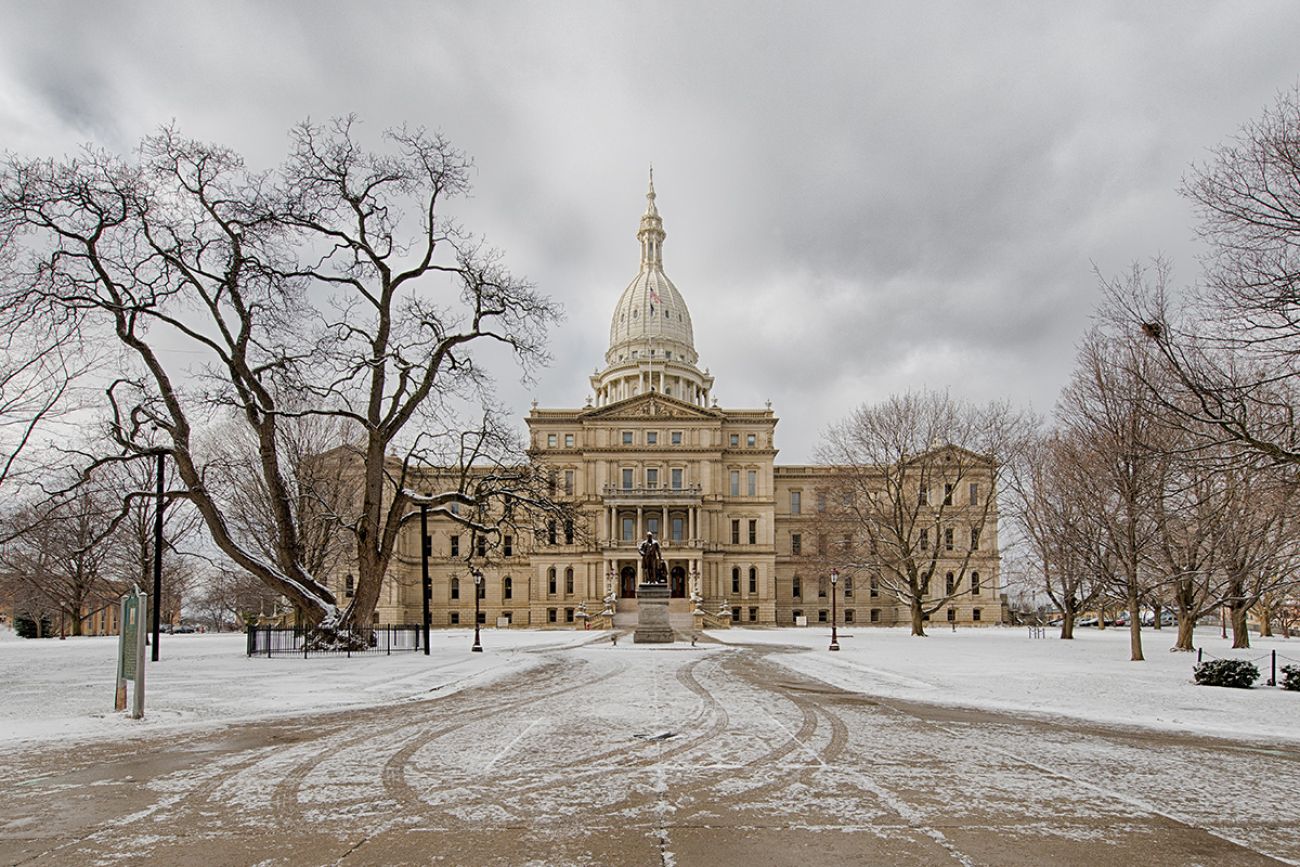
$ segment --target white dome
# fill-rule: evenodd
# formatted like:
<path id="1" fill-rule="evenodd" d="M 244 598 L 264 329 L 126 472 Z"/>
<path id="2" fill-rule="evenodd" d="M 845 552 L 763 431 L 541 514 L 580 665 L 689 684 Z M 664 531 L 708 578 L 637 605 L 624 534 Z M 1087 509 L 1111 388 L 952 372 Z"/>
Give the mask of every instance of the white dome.
<path id="1" fill-rule="evenodd" d="M 650 354 L 662 358 L 666 352 L 694 364 L 697 360 L 690 313 L 679 291 L 662 270 L 662 245 L 666 236 L 655 202 L 652 176 L 645 209 L 637 236 L 641 243 L 641 270 L 622 293 L 615 307 L 611 321 L 609 349 L 605 360 L 611 364 L 631 358 L 634 351 L 643 356 Z"/>

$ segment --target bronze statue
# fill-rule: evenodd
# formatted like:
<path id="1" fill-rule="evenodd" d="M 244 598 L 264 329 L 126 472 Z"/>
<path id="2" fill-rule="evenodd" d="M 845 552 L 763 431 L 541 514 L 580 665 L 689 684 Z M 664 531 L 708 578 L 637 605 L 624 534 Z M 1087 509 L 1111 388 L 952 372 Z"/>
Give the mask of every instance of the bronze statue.
<path id="1" fill-rule="evenodd" d="M 659 542 L 654 539 L 653 533 L 647 531 L 646 538 L 638 547 L 638 551 L 642 559 L 642 580 L 646 583 L 666 584 L 668 580 L 666 563 L 662 560 Z"/>

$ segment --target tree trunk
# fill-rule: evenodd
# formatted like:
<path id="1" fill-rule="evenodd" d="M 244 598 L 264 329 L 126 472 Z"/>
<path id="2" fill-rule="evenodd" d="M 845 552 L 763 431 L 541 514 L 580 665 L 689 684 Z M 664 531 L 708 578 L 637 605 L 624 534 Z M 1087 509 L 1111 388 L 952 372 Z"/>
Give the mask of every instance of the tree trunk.
<path id="1" fill-rule="evenodd" d="M 1189 652 L 1195 649 L 1193 645 L 1195 620 L 1184 610 L 1180 610 L 1177 626 L 1178 632 L 1177 639 L 1172 650 Z"/>
<path id="2" fill-rule="evenodd" d="M 1256 607 L 1259 615 L 1260 625 L 1260 637 L 1273 637 L 1272 624 L 1272 611 L 1271 606 L 1261 605 Z"/>
<path id="3" fill-rule="evenodd" d="M 1141 624 L 1139 615 L 1137 586 L 1135 582 L 1130 582 L 1128 590 L 1130 644 L 1131 648 L 1131 661 L 1144 661 L 1141 637 Z"/>
<path id="4" fill-rule="evenodd" d="M 1072 606 L 1064 606 L 1062 614 L 1062 621 L 1060 638 L 1064 640 L 1072 640 L 1076 614 Z"/>
<path id="5" fill-rule="evenodd" d="M 1247 607 L 1239 597 L 1232 602 L 1229 610 L 1233 636 L 1232 648 L 1237 649 L 1250 648 L 1250 643 L 1247 619 Z"/>
<path id="6" fill-rule="evenodd" d="M 911 623 L 913 636 L 925 637 L 924 622 L 921 600 L 913 596 L 910 602 Z"/>
<path id="7" fill-rule="evenodd" d="M 1161 621 L 1163 612 L 1163 608 L 1160 603 L 1153 603 L 1153 629 L 1160 630 L 1162 627 Z"/>

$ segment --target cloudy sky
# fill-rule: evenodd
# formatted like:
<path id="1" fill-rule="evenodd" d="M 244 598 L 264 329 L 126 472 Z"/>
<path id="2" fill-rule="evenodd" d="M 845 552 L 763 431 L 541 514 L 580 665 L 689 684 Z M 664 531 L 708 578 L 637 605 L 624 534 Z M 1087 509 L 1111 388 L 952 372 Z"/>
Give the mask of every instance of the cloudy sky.
<path id="1" fill-rule="evenodd" d="M 173 118 L 187 135 L 227 144 L 265 168 L 280 161 L 294 122 L 356 112 L 371 132 L 403 121 L 440 130 L 476 159 L 475 196 L 457 209 L 466 224 L 506 251 L 508 263 L 566 306 L 569 317 L 554 333 L 554 364 L 526 387 L 507 369 L 498 372 L 510 405 L 581 406 L 607 344 L 610 312 L 638 265 L 636 230 L 651 160 L 666 230 L 665 268 L 691 307 L 701 364 L 712 369 L 723 406 L 774 405 L 782 463 L 810 460 L 821 430 L 856 404 L 915 387 L 946 388 L 973 401 L 1004 397 L 1049 412 L 1097 298 L 1094 266 L 1109 275 L 1159 253 L 1173 258 L 1180 281 L 1197 278 L 1192 214 L 1176 191 L 1185 169 L 1300 78 L 1300 3 L 1139 3 L 238 3 L 4 3 L 0 42 L 0 145 L 25 154 L 63 154 L 90 140 L 121 151 Z"/>

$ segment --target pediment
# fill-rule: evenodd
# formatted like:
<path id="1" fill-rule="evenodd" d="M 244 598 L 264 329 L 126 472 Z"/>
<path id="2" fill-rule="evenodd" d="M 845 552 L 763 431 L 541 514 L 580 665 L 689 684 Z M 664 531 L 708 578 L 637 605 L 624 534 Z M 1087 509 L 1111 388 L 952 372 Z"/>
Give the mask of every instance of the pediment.
<path id="1" fill-rule="evenodd" d="M 628 420 L 642 420 L 654 418 L 715 420 L 722 415 L 721 411 L 700 407 L 657 393 L 650 393 L 629 398 L 615 403 L 585 411 L 581 416 L 585 419 Z"/>

